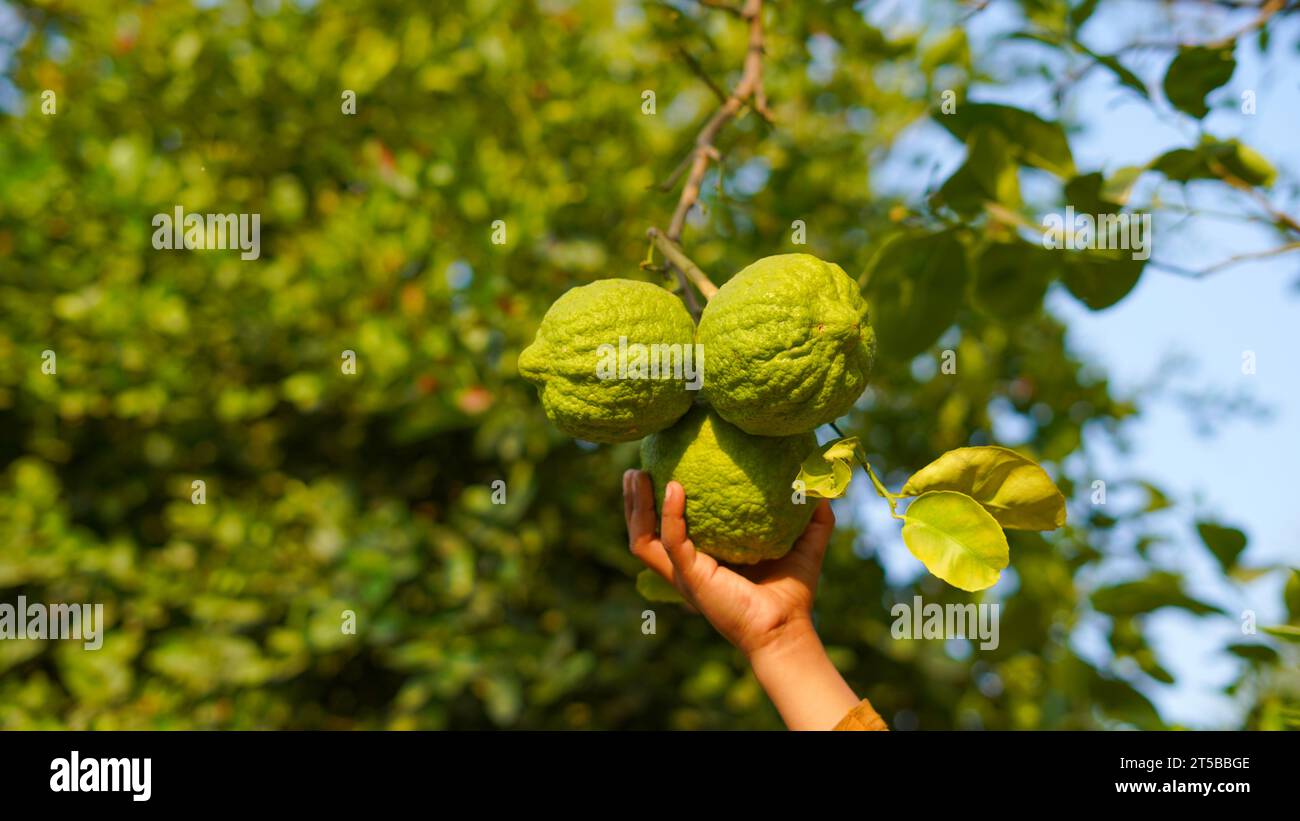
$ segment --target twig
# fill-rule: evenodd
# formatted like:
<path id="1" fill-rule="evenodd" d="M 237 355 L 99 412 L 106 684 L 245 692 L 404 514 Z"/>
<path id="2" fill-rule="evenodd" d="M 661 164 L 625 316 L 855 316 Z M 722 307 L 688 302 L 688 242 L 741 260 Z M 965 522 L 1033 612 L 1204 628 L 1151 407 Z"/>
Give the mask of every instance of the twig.
<path id="1" fill-rule="evenodd" d="M 689 260 L 679 244 L 689 211 L 698 203 L 701 187 L 711 161 L 719 161 L 721 156 L 713 143 L 724 126 L 741 112 L 748 101 L 753 110 L 770 123 L 771 118 L 762 84 L 764 41 L 762 21 L 762 0 L 746 0 L 742 9 L 724 2 L 700 0 L 702 5 L 724 9 L 738 15 L 749 23 L 749 38 L 741 79 L 700 131 L 689 154 L 660 187 L 669 190 L 685 172 L 686 180 L 666 233 L 652 227 L 647 233 L 652 242 L 662 253 L 676 273 L 688 310 L 698 319 L 700 312 L 698 301 L 688 284 L 693 283 L 707 300 L 718 290 L 699 267 Z M 699 66 L 685 50 L 681 50 L 689 65 L 717 91 Z"/>
<path id="2" fill-rule="evenodd" d="M 968 7 L 967 11 L 958 19 L 958 23 L 964 23 L 976 14 L 984 10 L 992 0 L 969 0 L 966 4 Z"/>
<path id="3" fill-rule="evenodd" d="M 1202 269 L 1191 269 L 1150 258 L 1147 264 L 1166 271 L 1190 278 L 1203 278 L 1246 261 L 1285 254 L 1300 248 L 1300 239 L 1267 250 L 1238 254 Z M 1018 214 L 996 203 L 986 201 L 985 209 L 990 215 L 1001 222 L 1027 229 L 1040 234 L 1047 234 L 1047 228 L 1032 223 Z M 1188 210 L 1188 216 L 1200 215 Z M 1247 185 L 1239 180 L 1242 185 Z"/>
<path id="4" fill-rule="evenodd" d="M 649 187 L 666 192 L 672 190 L 676 183 L 689 166 L 692 155 L 687 154 L 664 182 L 650 186 Z"/>
<path id="5" fill-rule="evenodd" d="M 676 242 L 680 239 L 689 210 L 698 202 L 701 185 L 711 160 L 718 156 L 713 143 L 722 129 L 742 108 L 746 100 L 753 98 L 755 112 L 766 111 L 766 101 L 762 89 L 762 59 L 763 53 L 762 0 L 746 0 L 743 15 L 749 24 L 749 42 L 741 79 L 726 100 L 705 125 L 696 139 L 689 172 L 678 203 L 667 229 L 667 237 Z"/>
<path id="6" fill-rule="evenodd" d="M 1300 240 L 1261 251 L 1244 253 L 1232 256 L 1206 268 L 1200 269 L 1190 269 L 1152 259 L 1147 263 L 1156 267 L 1173 273 L 1192 278 L 1201 278 L 1209 276 L 1220 271 L 1244 262 L 1276 256 L 1300 249 Z"/>
<path id="7" fill-rule="evenodd" d="M 745 12 L 742 8 L 724 0 L 697 0 L 701 5 L 706 7 L 725 11 L 739 17 L 745 17 Z"/>
<path id="8" fill-rule="evenodd" d="M 1144 49 L 1177 49 L 1185 47 L 1200 45 L 1207 48 L 1222 48 L 1230 45 L 1240 38 L 1256 30 L 1264 27 L 1276 14 L 1300 11 L 1300 4 L 1292 0 L 1289 4 L 1284 0 L 1269 0 L 1261 5 L 1242 3 L 1237 4 L 1221 2 L 1217 3 L 1227 8 L 1239 10 L 1257 9 L 1260 13 L 1248 23 L 1240 28 L 1225 35 L 1201 44 L 1191 44 L 1175 40 L 1159 41 L 1139 40 L 1122 47 L 1118 52 L 1126 52 Z"/>
<path id="9" fill-rule="evenodd" d="M 1275 226 L 1284 227 L 1294 232 L 1300 233 L 1300 223 L 1296 219 L 1274 207 L 1267 197 L 1255 187 L 1231 173 L 1221 162 L 1216 159 L 1211 158 L 1208 163 L 1211 170 L 1222 180 L 1230 186 L 1244 193 L 1251 198 L 1275 221 Z"/>
<path id="10" fill-rule="evenodd" d="M 1230 33 L 1219 40 L 1209 44 L 1214 47 L 1225 47 L 1234 43 L 1237 39 L 1265 26 L 1272 17 L 1282 10 L 1285 5 L 1285 0 L 1270 0 L 1261 6 L 1259 15 L 1252 21 L 1238 30 Z"/>
<path id="11" fill-rule="evenodd" d="M 727 93 L 712 80 L 703 67 L 693 55 L 682 46 L 678 46 L 677 50 L 679 54 L 692 70 L 710 89 L 718 98 L 720 102 L 725 103 L 727 99 Z"/>
<path id="12" fill-rule="evenodd" d="M 707 276 L 686 254 L 679 244 L 670 239 L 656 228 L 652 227 L 647 230 L 647 236 L 654 245 L 677 271 L 681 272 L 696 287 L 706 300 L 711 299 L 718 289 Z"/>

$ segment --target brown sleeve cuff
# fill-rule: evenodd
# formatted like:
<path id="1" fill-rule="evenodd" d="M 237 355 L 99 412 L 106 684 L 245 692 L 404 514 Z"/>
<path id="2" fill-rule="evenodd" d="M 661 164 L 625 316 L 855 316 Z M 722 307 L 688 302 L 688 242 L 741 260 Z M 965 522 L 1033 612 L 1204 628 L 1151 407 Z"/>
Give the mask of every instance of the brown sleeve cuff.
<path id="1" fill-rule="evenodd" d="M 838 731 L 842 730 L 857 731 L 888 731 L 886 724 L 867 699 L 863 699 L 860 703 L 847 714 L 832 730 Z"/>

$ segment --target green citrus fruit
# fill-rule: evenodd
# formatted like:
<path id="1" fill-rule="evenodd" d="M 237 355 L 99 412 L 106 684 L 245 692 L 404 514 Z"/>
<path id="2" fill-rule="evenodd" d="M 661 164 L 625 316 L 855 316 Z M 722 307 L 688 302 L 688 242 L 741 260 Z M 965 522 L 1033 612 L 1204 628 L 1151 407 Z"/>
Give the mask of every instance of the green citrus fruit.
<path id="1" fill-rule="evenodd" d="M 810 431 L 845 414 L 866 388 L 877 346 L 867 307 L 856 284 L 840 267 L 807 254 L 788 254 L 761 258 L 735 275 L 712 297 L 703 311 L 697 335 L 708 363 L 702 396 L 728 421 L 753 435 L 778 436 Z"/>
<path id="2" fill-rule="evenodd" d="M 538 386 L 541 402 L 548 417 L 563 433 L 586 441 L 609 443 L 635 440 L 671 425 L 689 409 L 697 392 L 689 389 L 690 369 L 685 365 L 702 366 L 693 353 L 695 324 L 679 298 L 654 284 L 626 279 L 604 279 L 566 291 L 546 312 L 533 343 L 519 354 L 518 367 L 520 374 Z"/>
<path id="3" fill-rule="evenodd" d="M 784 437 L 761 437 L 748 435 L 700 403 L 673 427 L 646 437 L 641 446 L 642 465 L 652 476 L 659 513 L 668 481 L 678 481 L 686 492 L 685 518 L 688 535 L 697 549 L 727 562 L 748 564 L 785 555 L 807 525 L 817 502 L 812 498 L 796 504 L 792 486 L 804 458 L 819 445 L 813 432 Z"/>

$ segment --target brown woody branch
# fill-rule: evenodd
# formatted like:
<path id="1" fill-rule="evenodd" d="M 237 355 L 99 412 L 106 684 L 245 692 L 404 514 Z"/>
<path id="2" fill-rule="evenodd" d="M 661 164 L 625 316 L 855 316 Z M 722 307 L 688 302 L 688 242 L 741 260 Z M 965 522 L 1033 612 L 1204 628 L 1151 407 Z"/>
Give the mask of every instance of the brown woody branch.
<path id="1" fill-rule="evenodd" d="M 707 299 L 717 290 L 700 269 L 690 261 L 678 244 L 689 212 L 698 202 L 703 181 L 711 162 L 721 160 L 714 143 L 721 130 L 748 105 L 765 120 L 771 119 L 762 83 L 764 36 L 762 21 L 762 0 L 745 0 L 743 7 L 704 2 L 705 6 L 726 8 L 739 14 L 749 25 L 748 46 L 740 80 L 699 132 L 692 150 L 665 185 L 669 187 L 685 172 L 686 177 L 682 191 L 666 232 L 651 228 L 648 234 L 676 272 L 687 302 L 693 314 L 698 315 L 698 306 L 687 282 L 694 284 Z"/>
<path id="2" fill-rule="evenodd" d="M 740 111 L 747 101 L 752 100 L 755 111 L 762 114 L 768 111 L 762 85 L 762 60 L 764 48 L 764 39 L 762 23 L 762 0 L 747 0 L 742 13 L 749 24 L 749 39 L 742 77 L 727 99 L 707 122 L 696 139 L 690 167 L 682 193 L 667 230 L 668 238 L 676 241 L 680 239 L 689 210 L 698 202 L 701 184 L 711 162 L 718 155 L 713 143 L 720 132 Z"/>

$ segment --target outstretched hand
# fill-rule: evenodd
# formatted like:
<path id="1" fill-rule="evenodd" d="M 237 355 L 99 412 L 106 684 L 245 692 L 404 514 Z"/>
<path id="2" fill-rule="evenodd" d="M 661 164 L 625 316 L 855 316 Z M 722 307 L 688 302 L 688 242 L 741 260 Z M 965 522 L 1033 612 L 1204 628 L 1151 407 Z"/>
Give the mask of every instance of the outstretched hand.
<path id="1" fill-rule="evenodd" d="M 749 656 L 786 638 L 811 631 L 811 610 L 824 555 L 835 521 L 828 500 L 820 501 L 807 528 L 784 557 L 750 566 L 723 566 L 707 554 L 697 551 L 688 536 L 684 519 L 685 493 L 679 482 L 667 483 L 661 521 L 657 530 L 653 484 L 646 471 L 628 470 L 623 477 L 624 504 L 631 552 L 677 589 L 686 601 L 701 613 L 723 636 Z"/>

